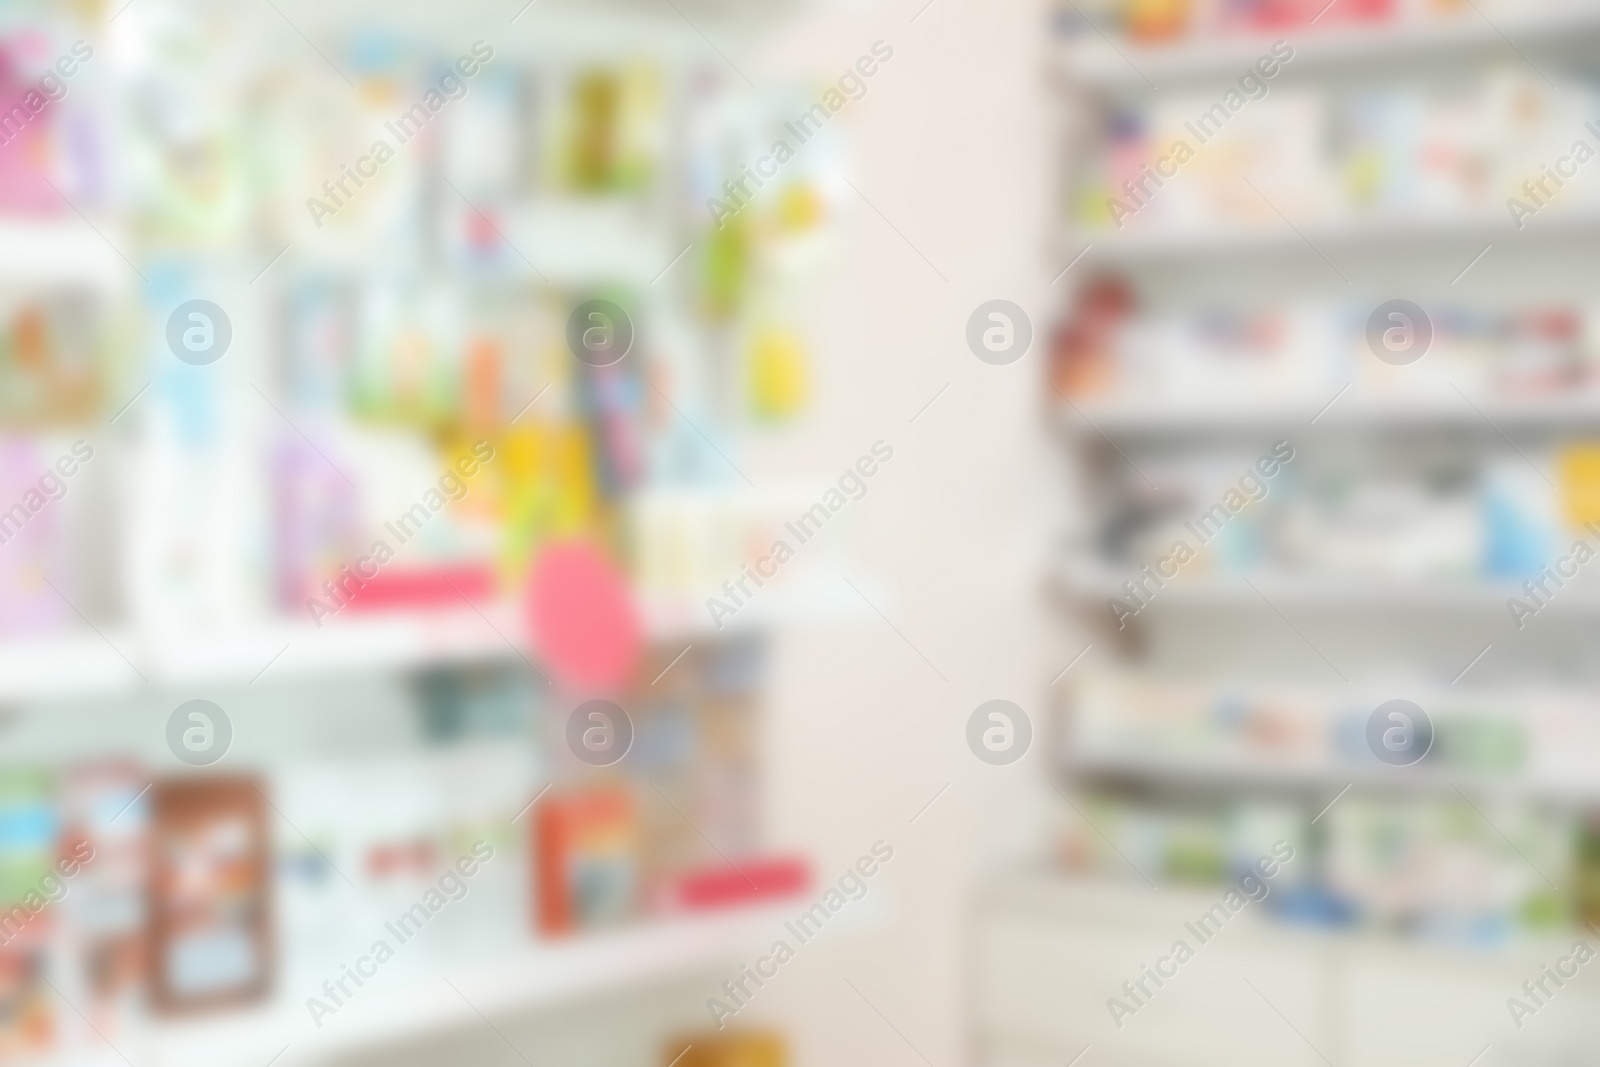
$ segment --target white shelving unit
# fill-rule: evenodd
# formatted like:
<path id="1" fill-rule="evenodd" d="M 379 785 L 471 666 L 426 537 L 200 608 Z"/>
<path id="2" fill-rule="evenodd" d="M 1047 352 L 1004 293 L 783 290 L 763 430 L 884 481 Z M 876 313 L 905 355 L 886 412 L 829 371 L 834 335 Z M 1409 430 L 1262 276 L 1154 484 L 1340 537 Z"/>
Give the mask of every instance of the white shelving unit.
<path id="1" fill-rule="evenodd" d="M 1373 465 L 1434 451 L 1470 463 L 1493 452 L 1519 462 L 1516 448 L 1600 430 L 1600 399 L 1586 391 L 1533 400 L 1448 381 L 1452 363 L 1405 393 L 1382 391 L 1361 375 L 1317 385 L 1297 377 L 1294 392 L 1157 393 L 1158 382 L 1068 400 L 1046 391 L 1077 505 L 1045 581 L 1064 610 L 1090 626 L 1096 655 L 1118 663 L 1087 664 L 1055 688 L 1065 705 L 1049 757 L 1064 820 L 1092 819 L 1087 794 L 1143 798 L 1181 816 L 1251 799 L 1295 805 L 1311 842 L 1332 831 L 1310 821 L 1332 799 L 1471 801 L 1489 812 L 1536 807 L 1577 813 L 1600 805 L 1585 759 L 1588 734 L 1561 735 L 1545 769 L 1508 760 L 1504 773 L 1436 762 L 1399 769 L 1349 755 L 1348 719 L 1393 698 L 1537 717 L 1559 656 L 1534 662 L 1528 635 L 1569 650 L 1563 669 L 1581 660 L 1600 622 L 1600 590 L 1581 581 L 1566 587 L 1519 635 L 1506 612 L 1520 582 L 1263 570 L 1248 575 L 1179 570 L 1120 631 L 1107 604 L 1139 570 L 1100 556 L 1091 475 L 1109 469 L 1160 503 L 1164 492 L 1133 471 L 1143 455 L 1167 457 L 1211 450 L 1232 457 L 1278 437 L 1294 442 L 1301 463 Z M 1568 1015 L 1521 1034 L 1507 1020 L 1505 997 L 1585 931 L 1567 926 L 1530 934 L 1516 922 L 1476 946 L 1428 941 L 1428 934 L 1296 925 L 1253 905 L 1120 1030 L 1105 1005 L 1229 888 L 1173 886 L 1154 870 L 1105 877 L 1019 870 L 997 877 L 979 897 L 974 945 L 976 1062 L 1001 1067 L 1095 1061 L 1133 1067 L 1264 1062 L 1350 1067 L 1432 1062 L 1488 1066 L 1567 1063 L 1582 1045 L 1580 1017 L 1600 996 L 1589 974 L 1572 989 Z M 1070 287 L 1104 270 L 1127 278 L 1146 310 L 1273 306 L 1311 297 L 1329 304 L 1423 295 L 1401 289 L 1420 278 L 1449 306 L 1587 304 L 1588 267 L 1577 253 L 1600 232 L 1600 212 L 1555 208 L 1519 232 L 1504 211 L 1319 216 L 1183 229 L 1136 217 L 1121 231 L 1061 226 L 1055 244 Z M 1280 82 L 1340 95 L 1372 82 L 1433 82 L 1497 64 L 1554 71 L 1600 41 L 1600 4 L 1464 5 L 1458 13 L 1358 27 L 1338 24 L 1153 47 L 1110 40 L 1089 26 L 1052 51 L 1066 151 L 1094 147 L 1093 118 L 1129 102 L 1221 91 L 1282 38 L 1296 51 Z M 1322 710 L 1305 734 L 1263 739 L 1188 718 L 1165 735 L 1157 700 L 1170 682 L 1174 702 L 1243 716 L 1281 697 L 1282 716 L 1261 730 Z M 1087 670 L 1126 670 L 1150 687 L 1137 695 L 1101 693 L 1096 709 L 1129 705 L 1131 727 L 1109 715 L 1072 717 L 1074 698 L 1090 691 Z M 1559 714 L 1582 720 L 1596 685 L 1570 676 Z M 1126 807 L 1130 838 L 1143 841 L 1144 823 Z M 1461 271 L 1492 243 L 1492 263 Z M 1495 655 L 1467 675 L 1492 636 Z M 1338 727 L 1339 744 L 1311 744 Z"/>
<path id="2" fill-rule="evenodd" d="M 447 50 L 467 30 L 492 25 L 497 71 L 515 65 L 538 71 L 543 93 L 581 69 L 649 58 L 669 73 L 661 171 L 650 194 L 588 197 L 527 190 L 483 203 L 512 252 L 464 268 L 443 255 L 420 265 L 384 242 L 255 244 L 260 234 L 196 248 L 127 239 L 99 214 L 0 224 L 0 274 L 15 285 L 90 286 L 101 292 L 137 290 L 140 275 L 119 253 L 174 274 L 191 269 L 230 314 L 236 345 L 211 376 L 226 445 L 265 454 L 253 430 L 315 429 L 310 415 L 281 384 L 273 322 L 306 278 L 406 280 L 457 286 L 487 300 L 545 284 L 562 291 L 614 285 L 636 289 L 657 333 L 637 351 L 650 359 L 677 355 L 664 349 L 702 343 L 707 366 L 720 365 L 721 324 L 690 343 L 696 256 L 677 257 L 705 225 L 696 203 L 682 195 L 687 150 L 682 111 L 710 93 L 704 71 L 722 71 L 735 94 L 744 89 L 713 43 L 762 32 L 786 8 L 652 3 L 630 10 L 517 8 L 470 0 L 464 9 L 358 1 L 342 7 L 289 0 L 237 17 L 293 49 L 294 63 L 343 94 L 348 54 L 381 27 L 419 50 Z M 447 953 L 393 965 L 411 968 L 386 991 L 373 990 L 317 1030 L 304 1007 L 309 990 L 279 974 L 269 1003 L 171 1022 L 136 1021 L 115 1033 L 115 1047 L 69 1048 L 42 1067 L 81 1063 L 310 1065 L 384 1058 L 385 1050 L 469 1030 L 495 1036 L 484 1024 L 583 1002 L 603 1006 L 608 995 L 754 959 L 810 899 L 788 898 L 740 908 L 642 921 L 629 927 L 548 941 L 531 937 L 525 886 L 514 913 L 497 917 L 492 957 L 453 966 Z M 90 704 L 93 714 L 139 706 L 154 690 L 196 691 L 261 682 L 262 701 L 288 704 L 337 673 L 402 674 L 427 666 L 529 660 L 543 668 L 517 601 L 369 614 L 346 612 L 318 627 L 302 615 L 255 619 L 196 632 L 165 631 L 142 615 L 123 575 L 112 575 L 102 609 L 118 618 L 110 624 L 82 598 L 90 617 L 46 638 L 0 637 L 0 709 L 20 709 L 34 734 L 54 727 L 59 704 Z M 647 641 L 679 648 L 868 609 L 842 581 L 771 589 L 717 628 L 701 599 L 638 596 L 635 606 Z M 160 325 L 171 279 L 151 270 L 156 282 L 127 300 L 128 364 L 119 402 L 145 396 L 113 429 L 131 468 L 150 435 L 151 406 L 172 400 Z M 358 760 L 412 742 L 411 708 L 387 684 L 373 686 L 376 709 L 356 709 L 379 723 L 353 758 L 309 747 L 273 761 Z M 447 190 L 425 210 L 429 221 L 464 206 Z M 415 818 L 416 798 L 394 797 L 398 819 Z M 131 39 L 142 16 L 136 7 L 115 29 Z M 717 432 L 704 406 L 683 403 L 700 425 Z M 71 761 L 87 733 L 52 748 Z M 247 397 L 246 418 L 230 420 L 233 393 Z M 78 1028 L 72 1007 L 55 1005 L 65 1031 Z M 279 951 L 305 932 L 273 930 Z M 217 39 L 225 38 L 229 12 L 217 14 Z M 49 968 L 67 972 L 66 958 L 51 952 Z M 138 539 L 118 526 L 119 548 Z M 706 1026 L 697 1010 L 681 1026 Z M 696 377 L 680 375 L 685 391 L 696 389 Z M 129 568 L 119 557 L 105 571 Z"/>
<path id="3" fill-rule="evenodd" d="M 1457 67 L 1490 58 L 1542 66 L 1550 49 L 1577 50 L 1600 39 L 1600 6 L 1565 3 L 1491 8 L 1356 27 L 1332 25 L 1265 35 L 1194 39 L 1163 47 L 1111 42 L 1088 27 L 1054 51 L 1070 132 L 1082 135 L 1080 117 L 1102 101 L 1184 91 L 1199 81 L 1229 82 L 1275 40 L 1289 37 L 1296 48 L 1292 77 L 1303 85 L 1376 71 L 1398 78 L 1428 79 L 1412 60 Z M 1112 445 L 1109 463 L 1125 463 L 1145 445 L 1195 447 L 1282 434 L 1329 449 L 1397 434 L 1469 436 L 1480 444 L 1509 448 L 1503 438 L 1552 437 L 1600 428 L 1600 396 L 1588 391 L 1525 399 L 1465 387 L 1464 394 L 1435 379 L 1424 392 L 1390 393 L 1336 380 L 1314 395 L 1307 386 L 1291 395 L 1157 396 L 1135 393 L 1052 400 L 1053 417 L 1075 460 Z M 1351 292 L 1321 259 L 1330 254 L 1359 282 L 1365 268 L 1383 265 L 1402 249 L 1411 257 L 1443 257 L 1438 288 L 1459 304 L 1495 291 L 1483 276 L 1451 279 L 1473 254 L 1456 261 L 1457 244 L 1477 252 L 1493 241 L 1496 255 L 1535 271 L 1552 243 L 1591 241 L 1600 223 L 1600 211 L 1555 207 L 1520 233 L 1503 212 L 1453 216 L 1424 213 L 1197 229 L 1131 225 L 1123 231 L 1062 231 L 1066 260 L 1088 250 L 1073 279 L 1105 267 L 1138 279 L 1153 278 L 1161 299 L 1181 304 L 1192 288 L 1215 300 L 1220 258 L 1252 269 L 1254 280 L 1282 264 L 1302 290 L 1342 299 Z M 1266 572 L 1243 579 L 1183 573 L 1163 587 L 1144 616 L 1174 608 L 1287 609 L 1389 612 L 1401 608 L 1480 617 L 1505 610 L 1506 597 L 1522 594 L 1518 582 L 1429 580 Z M 1122 597 L 1125 574 L 1082 549 L 1058 554 L 1048 580 L 1059 593 L 1103 610 L 1107 597 Z M 1570 619 L 1591 618 L 1600 606 L 1596 593 L 1578 585 L 1551 601 L 1550 611 Z M 1250 302 L 1247 280 L 1225 292 L 1238 303 Z"/>

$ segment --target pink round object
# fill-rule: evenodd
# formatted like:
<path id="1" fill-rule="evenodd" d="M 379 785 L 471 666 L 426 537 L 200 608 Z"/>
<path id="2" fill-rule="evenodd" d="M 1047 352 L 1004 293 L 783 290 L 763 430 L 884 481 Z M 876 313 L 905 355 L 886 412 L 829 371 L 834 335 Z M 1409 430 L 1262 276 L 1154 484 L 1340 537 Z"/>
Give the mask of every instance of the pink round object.
<path id="1" fill-rule="evenodd" d="M 547 547 L 538 558 L 528 583 L 527 608 L 530 630 L 542 663 L 563 685 L 585 691 L 620 691 L 633 676 L 641 649 L 641 627 L 626 578 L 606 557 L 586 542 L 570 542 Z"/>

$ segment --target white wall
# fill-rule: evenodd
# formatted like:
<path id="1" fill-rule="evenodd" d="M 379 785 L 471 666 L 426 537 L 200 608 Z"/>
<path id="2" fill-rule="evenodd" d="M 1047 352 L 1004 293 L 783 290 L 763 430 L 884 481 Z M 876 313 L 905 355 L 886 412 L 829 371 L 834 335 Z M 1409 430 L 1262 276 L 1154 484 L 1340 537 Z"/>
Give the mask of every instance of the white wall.
<path id="1" fill-rule="evenodd" d="M 934 1065 L 964 1063 L 966 898 L 973 881 L 1007 856 L 1036 846 L 1042 794 L 1040 738 L 1025 761 L 1002 769 L 981 764 L 965 747 L 964 723 L 977 704 L 997 696 L 1017 701 L 1042 728 L 1047 684 L 1084 644 L 1059 630 L 1041 592 L 1043 548 L 1058 492 L 1042 411 L 1045 340 L 1060 291 L 1047 288 L 1061 266 L 1050 247 L 1052 152 L 1044 62 L 1045 10 L 1031 0 L 936 0 L 912 23 L 923 0 L 810 12 L 749 71 L 758 81 L 783 71 L 841 71 L 882 38 L 895 52 L 848 115 L 852 181 L 878 211 L 857 199 L 850 207 L 843 250 L 807 309 L 817 373 L 815 407 L 801 432 L 766 445 L 757 469 L 831 475 L 881 437 L 897 450 L 859 507 L 857 547 L 878 606 L 900 633 L 872 613 L 853 625 L 790 635 L 782 644 L 772 682 L 770 759 L 774 837 L 826 856 L 818 878 L 833 879 L 878 837 L 895 846 L 896 856 L 871 891 L 890 906 L 877 926 L 807 946 L 759 996 L 749 1015 L 780 1019 L 796 1037 L 799 1065 L 920 1062 L 874 1006 Z M 1020 303 L 1034 319 L 1034 348 L 1009 368 L 981 364 L 964 345 L 965 323 L 976 304 L 998 296 Z M 951 787 L 912 826 L 911 819 L 947 782 Z M 950 387 L 912 424 L 911 419 L 948 382 Z"/>

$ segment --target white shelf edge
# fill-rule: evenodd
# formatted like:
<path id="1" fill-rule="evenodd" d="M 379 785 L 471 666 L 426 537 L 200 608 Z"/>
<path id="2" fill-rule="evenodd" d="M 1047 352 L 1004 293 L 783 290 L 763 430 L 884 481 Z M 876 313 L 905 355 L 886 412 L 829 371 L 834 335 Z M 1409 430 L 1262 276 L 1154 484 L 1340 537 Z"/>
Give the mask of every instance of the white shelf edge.
<path id="1" fill-rule="evenodd" d="M 410 668 L 434 665 L 518 660 L 525 656 L 538 663 L 538 653 L 526 636 L 518 603 L 501 600 L 472 607 L 460 606 L 438 611 L 376 612 L 336 616 L 319 628 L 308 619 L 278 618 L 196 634 L 111 628 L 75 629 L 41 638 L 0 638 L 0 703 L 87 698 L 125 693 L 142 684 L 181 686 L 267 682 L 337 671 Z M 761 632 L 781 626 L 820 623 L 865 617 L 869 610 L 854 594 L 817 583 L 760 597 L 718 627 L 712 621 L 703 601 L 684 597 L 642 597 L 637 601 L 646 641 L 661 644 Z"/>
<path id="2" fill-rule="evenodd" d="M 1342 397 L 1329 407 L 1328 400 L 1340 388 L 1334 383 L 1321 396 L 1297 395 L 1274 404 L 1268 396 L 1256 401 L 1223 400 L 1203 407 L 1194 403 L 1124 399 L 1074 399 L 1071 406 L 1059 406 L 1055 412 L 1066 430 L 1088 434 L 1103 431 L 1130 434 L 1170 434 L 1224 430 L 1253 431 L 1287 427 L 1306 429 L 1315 417 L 1319 428 L 1481 427 L 1488 434 L 1500 426 L 1553 428 L 1600 423 L 1600 393 L 1508 402 L 1485 397 L 1474 398 L 1475 410 L 1454 393 L 1363 400 L 1354 396 Z"/>
<path id="3" fill-rule="evenodd" d="M 1067 226 L 1063 232 L 1062 253 L 1068 260 L 1087 249 L 1089 260 L 1128 266 L 1149 262 L 1208 256 L 1298 250 L 1313 256 L 1326 249 L 1357 251 L 1418 242 L 1519 241 L 1567 241 L 1591 239 L 1600 222 L 1600 208 L 1587 206 L 1557 207 L 1519 232 L 1506 212 L 1490 211 L 1443 215 L 1368 216 L 1353 218 L 1331 218 L 1296 224 L 1296 228 L 1239 224 L 1229 226 L 1199 227 L 1152 223 L 1124 231 Z"/>
<path id="4" fill-rule="evenodd" d="M 1180 755 L 1147 751 L 1118 751 L 1111 745 L 1098 751 L 1073 753 L 1060 763 L 1063 771 L 1100 778 L 1119 776 L 1238 788 L 1269 788 L 1337 791 L 1348 785 L 1391 792 L 1454 793 L 1457 788 L 1469 793 L 1522 797 L 1579 805 L 1600 803 L 1600 785 L 1534 779 L 1519 771 L 1498 776 L 1464 770 L 1454 772 L 1441 768 L 1401 768 L 1322 760 L 1277 765 L 1264 759 L 1224 754 Z"/>
<path id="5" fill-rule="evenodd" d="M 1042 915 L 1078 925 L 1113 923 L 1141 926 L 1180 926 L 1215 903 L 1225 886 L 1178 884 L 1147 885 L 1134 876 L 1122 879 L 1101 874 L 1039 867 L 1008 871 L 983 883 L 982 903 L 1002 920 Z M 1576 930 L 1523 931 L 1501 946 L 1485 946 L 1398 936 L 1379 930 L 1283 922 L 1266 913 L 1250 909 L 1236 917 L 1251 939 L 1308 946 L 1336 937 L 1346 952 L 1358 951 L 1432 958 L 1457 963 L 1496 965 L 1519 959 L 1542 961 L 1566 951 Z M 1581 980 L 1586 984 L 1600 980 L 1591 977 Z"/>
<path id="6" fill-rule="evenodd" d="M 17 702 L 101 695 L 130 689 L 140 682 L 135 669 L 117 650 L 131 647 L 130 635 L 120 630 L 105 630 L 103 636 L 92 631 L 75 630 L 42 638 L 7 638 L 0 641 L 0 702 Z"/>
<path id="7" fill-rule="evenodd" d="M 1300 578 L 1268 573 L 1250 575 L 1250 585 L 1238 578 L 1180 574 L 1149 600 L 1150 611 L 1165 605 L 1209 607 L 1256 607 L 1269 612 L 1274 607 L 1397 609 L 1448 611 L 1470 608 L 1507 612 L 1506 598 L 1527 596 L 1517 584 L 1483 581 L 1455 584 L 1386 580 L 1379 576 L 1338 576 L 1326 578 Z M 1070 596 L 1127 599 L 1121 583 L 1139 573 L 1136 568 L 1122 573 L 1091 561 L 1065 560 L 1056 563 L 1051 578 L 1058 589 Z M 1600 589 L 1570 589 L 1551 599 L 1539 613 L 1600 612 Z"/>
<path id="8" fill-rule="evenodd" d="M 0 275 L 12 289 L 51 285 L 84 285 L 103 290 L 117 289 L 134 275 L 134 268 L 124 261 L 116 248 L 85 221 L 70 213 L 62 216 L 43 218 L 0 217 Z"/>

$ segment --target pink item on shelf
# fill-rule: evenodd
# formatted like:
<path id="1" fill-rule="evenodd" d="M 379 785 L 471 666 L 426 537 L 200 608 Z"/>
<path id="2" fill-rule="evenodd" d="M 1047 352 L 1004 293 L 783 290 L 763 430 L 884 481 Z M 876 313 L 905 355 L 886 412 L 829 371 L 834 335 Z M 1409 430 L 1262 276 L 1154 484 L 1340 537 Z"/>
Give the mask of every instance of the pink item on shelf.
<path id="1" fill-rule="evenodd" d="M 1234 0 L 1222 6 L 1218 21 L 1224 29 L 1255 34 L 1302 30 L 1312 27 L 1322 29 L 1339 22 L 1352 23 L 1373 23 L 1393 20 L 1400 14 L 1395 0 L 1350 0 L 1331 5 L 1324 0 Z"/>
<path id="2" fill-rule="evenodd" d="M 469 602 L 485 602 L 493 599 L 496 589 L 495 571 L 489 564 L 466 563 L 404 568 L 397 567 L 379 572 L 376 576 L 362 580 L 360 584 L 345 582 L 343 588 L 351 612 L 390 612 L 407 610 L 461 608 L 463 597 Z"/>
<path id="3" fill-rule="evenodd" d="M 549 546 L 539 557 L 529 580 L 526 606 L 530 630 L 538 650 L 561 682 L 584 691 L 618 691 L 627 684 L 636 668 L 641 648 L 641 627 L 626 578 L 595 547 L 578 541 Z"/>
<path id="4" fill-rule="evenodd" d="M 698 869 L 682 875 L 672 887 L 672 903 L 685 910 L 713 910 L 794 896 L 806 890 L 811 882 L 809 865 L 804 858 L 789 856 L 743 858 L 737 866 L 721 866 Z"/>
<path id="5" fill-rule="evenodd" d="M 28 79 L 29 66 L 46 67 L 53 57 L 45 40 L 37 34 L 27 33 L 0 40 L 0 212 L 31 215 L 49 215 L 63 212 L 67 207 L 50 185 L 55 167 L 54 136 L 55 104 L 41 92 L 37 81 Z"/>

